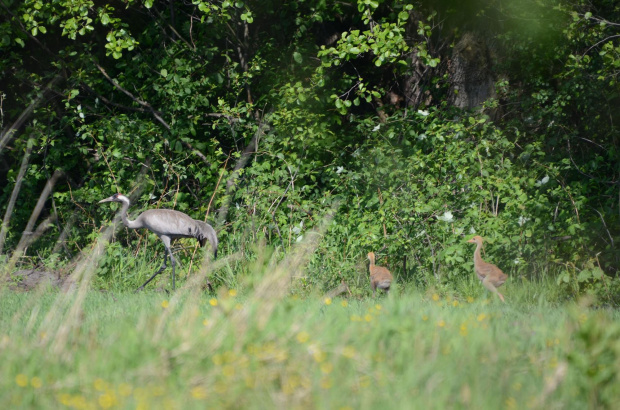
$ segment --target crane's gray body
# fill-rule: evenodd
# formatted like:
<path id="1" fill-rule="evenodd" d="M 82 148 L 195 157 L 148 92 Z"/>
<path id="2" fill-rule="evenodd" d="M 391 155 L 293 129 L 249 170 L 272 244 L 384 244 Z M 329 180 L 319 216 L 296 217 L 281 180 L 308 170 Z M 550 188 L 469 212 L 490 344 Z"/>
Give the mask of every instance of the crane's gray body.
<path id="1" fill-rule="evenodd" d="M 208 240 L 212 245 L 214 254 L 216 257 L 218 241 L 215 230 L 208 224 L 202 221 L 196 220 L 181 212 L 167 209 L 156 209 L 145 211 L 137 217 L 135 221 L 127 221 L 126 226 L 134 229 L 145 228 L 159 236 L 163 241 L 165 236 L 172 240 L 182 238 L 196 238 L 203 247 Z"/>
<path id="2" fill-rule="evenodd" d="M 98 202 L 119 202 L 123 204 L 120 212 L 122 221 L 127 228 L 134 229 L 144 228 L 156 234 L 162 241 L 166 249 L 163 266 L 148 280 L 137 290 L 140 290 L 167 267 L 166 263 L 169 256 L 172 264 L 173 290 L 175 287 L 175 271 L 176 261 L 172 253 L 170 246 L 172 240 L 180 238 L 196 238 L 203 247 L 207 241 L 211 244 L 214 256 L 217 257 L 218 239 L 215 231 L 211 225 L 199 220 L 195 220 L 189 216 L 179 211 L 166 209 L 154 209 L 145 211 L 141 214 L 133 221 L 128 219 L 127 212 L 130 205 L 130 200 L 125 196 L 121 194 L 115 194 L 110 197 Z"/>

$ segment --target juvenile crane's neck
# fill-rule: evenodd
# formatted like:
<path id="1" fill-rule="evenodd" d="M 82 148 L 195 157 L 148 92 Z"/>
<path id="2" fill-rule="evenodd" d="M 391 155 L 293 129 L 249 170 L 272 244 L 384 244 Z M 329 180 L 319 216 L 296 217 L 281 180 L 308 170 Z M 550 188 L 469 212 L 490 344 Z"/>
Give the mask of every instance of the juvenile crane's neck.
<path id="1" fill-rule="evenodd" d="M 474 254 L 474 265 L 477 266 L 484 262 L 481 257 L 481 243 L 476 243 L 476 248 Z"/>
<path id="2" fill-rule="evenodd" d="M 368 257 L 370 262 L 369 265 L 371 267 L 375 266 L 375 259 L 374 255 L 369 255 L 369 257 Z"/>

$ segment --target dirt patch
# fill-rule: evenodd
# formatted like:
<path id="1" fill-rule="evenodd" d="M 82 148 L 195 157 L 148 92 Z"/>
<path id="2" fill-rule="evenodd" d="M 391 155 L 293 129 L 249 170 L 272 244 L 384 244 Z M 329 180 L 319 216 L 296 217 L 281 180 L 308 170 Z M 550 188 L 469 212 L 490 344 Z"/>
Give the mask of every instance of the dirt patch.
<path id="1" fill-rule="evenodd" d="M 29 291 L 41 286 L 48 286 L 60 288 L 64 283 L 66 278 L 56 273 L 55 273 L 33 269 L 31 270 L 19 270 L 9 275 L 5 280 L 8 284 L 9 289 L 14 290 Z"/>

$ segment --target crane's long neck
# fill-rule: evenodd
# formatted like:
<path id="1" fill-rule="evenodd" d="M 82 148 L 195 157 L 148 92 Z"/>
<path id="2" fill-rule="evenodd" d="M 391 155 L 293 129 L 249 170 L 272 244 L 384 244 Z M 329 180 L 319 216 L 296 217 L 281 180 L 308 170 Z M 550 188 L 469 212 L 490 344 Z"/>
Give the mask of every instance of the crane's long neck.
<path id="1" fill-rule="evenodd" d="M 478 265 L 484 262 L 481 257 L 481 243 L 476 243 L 477 246 L 476 247 L 474 254 L 474 265 Z"/>
<path id="2" fill-rule="evenodd" d="M 125 227 L 132 229 L 136 229 L 142 227 L 140 223 L 133 221 L 129 220 L 127 212 L 130 205 L 130 203 L 128 199 L 124 198 L 122 201 L 122 207 L 120 213 L 121 219 Z"/>
<path id="3" fill-rule="evenodd" d="M 369 262 L 370 260 L 369 266 L 371 267 L 375 266 L 375 256 L 373 255 L 371 256 L 369 256 Z"/>

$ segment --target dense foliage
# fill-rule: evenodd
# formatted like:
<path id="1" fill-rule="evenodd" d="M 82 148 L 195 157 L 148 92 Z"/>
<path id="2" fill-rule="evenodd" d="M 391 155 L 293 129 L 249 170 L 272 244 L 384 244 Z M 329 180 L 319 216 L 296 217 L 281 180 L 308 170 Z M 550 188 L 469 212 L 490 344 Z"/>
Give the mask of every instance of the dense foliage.
<path id="1" fill-rule="evenodd" d="M 329 216 L 330 222 L 305 274 L 295 283 L 301 289 L 330 288 L 343 280 L 354 290 L 366 285 L 365 254 L 374 249 L 400 282 L 458 290 L 472 274 L 471 249 L 464 238 L 474 233 L 487 237 L 486 256 L 516 278 L 535 280 L 553 275 L 569 297 L 587 289 L 614 303 L 620 254 L 620 170 L 618 122 L 620 118 L 620 5 L 612 0 L 535 2 L 359 0 L 355 2 L 325 1 L 136 1 L 0 0 L 1 139 L 0 144 L 0 206 L 8 229 L 3 252 L 10 253 L 33 227 L 27 223 L 46 181 L 58 170 L 63 171 L 40 217 L 42 237 L 28 248 L 26 254 L 45 264 L 66 260 L 89 245 L 112 216 L 112 211 L 95 203 L 116 191 L 131 194 L 137 209 L 168 207 L 214 222 L 221 238 L 223 255 L 241 251 L 252 254 L 252 244 L 263 241 L 285 252 Z M 493 79 L 493 88 L 483 106 L 459 107 L 464 88 L 455 87 L 460 56 L 470 53 L 478 71 Z M 120 238 L 135 249 L 149 242 L 151 256 L 164 250 L 154 238 L 123 231 Z M 100 273 L 103 278 L 125 259 L 124 247 L 112 244 Z M 22 163 L 29 163 L 20 189 L 15 191 Z M 19 205 L 7 213 L 14 191 Z"/>

